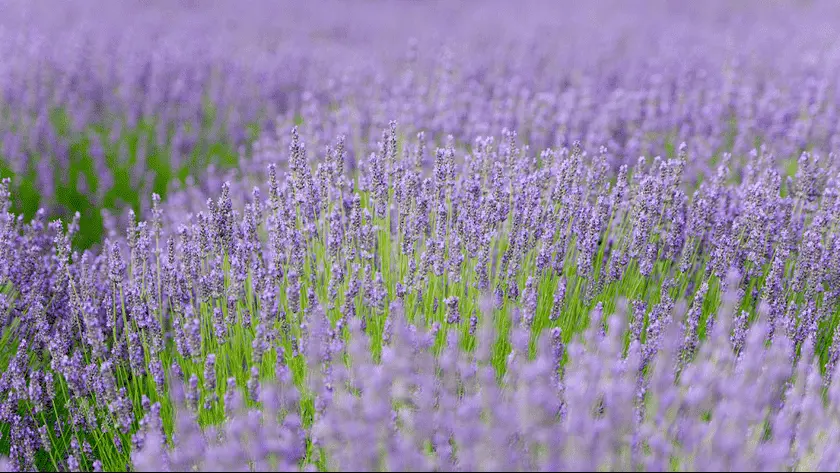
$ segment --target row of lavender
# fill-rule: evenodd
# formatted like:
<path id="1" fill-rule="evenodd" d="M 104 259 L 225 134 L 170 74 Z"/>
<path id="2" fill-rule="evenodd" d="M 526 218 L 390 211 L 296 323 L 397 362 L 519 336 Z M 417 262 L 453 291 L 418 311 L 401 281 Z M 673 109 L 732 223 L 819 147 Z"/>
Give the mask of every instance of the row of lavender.
<path id="1" fill-rule="evenodd" d="M 6 179 L 0 186 L 0 445 L 0 468 L 65 470 L 298 469 L 697 469 L 828 470 L 840 468 L 837 361 L 840 356 L 837 298 L 840 294 L 840 162 L 828 151 L 837 149 L 837 44 L 821 27 L 837 13 L 827 5 L 737 11 L 715 5 L 684 11 L 678 6 L 622 16 L 579 7 L 552 23 L 553 6 L 540 5 L 529 24 L 539 41 L 528 41 L 494 20 L 452 32 L 448 53 L 436 54 L 422 34 L 407 56 L 395 33 L 356 46 L 385 59 L 350 68 L 335 50 L 277 44 L 272 54 L 232 49 L 234 36 L 194 51 L 173 39 L 208 36 L 187 28 L 158 43 L 137 44 L 105 31 L 77 55 L 22 35 L 9 54 L 21 62 L 4 66 L 5 148 L 16 170 L 62 163 L 61 139 L 43 123 L 61 107 L 74 134 L 104 122 L 119 131 L 154 115 L 152 143 L 192 153 L 197 141 L 177 142 L 198 129 L 208 141 L 241 143 L 251 121 L 263 132 L 232 172 L 193 170 L 195 183 L 127 212 L 94 250 L 78 250 L 80 217 L 56 221 L 49 207 L 28 220 L 10 210 L 22 191 Z M 327 15 L 314 24 L 345 39 L 359 33 Z M 185 27 L 198 17 L 217 24 L 220 18 L 185 13 L 166 20 Z M 207 107 L 231 113 L 203 129 Z M 806 16 L 813 28 L 798 30 L 788 17 L 793 11 Z M 466 54 L 458 47 L 487 43 L 493 54 Z M 599 39 L 585 37 L 594 23 L 606 33 Z M 638 24 L 656 24 L 660 33 L 646 36 Z M 138 58 L 140 67 L 116 68 L 127 57 Z M 147 173 L 141 157 L 134 170 Z"/>
<path id="2" fill-rule="evenodd" d="M 530 156 L 510 132 L 502 140 L 484 139 L 466 156 L 450 146 L 427 151 L 424 138 L 404 139 L 395 123 L 383 132 L 380 146 L 353 179 L 344 172 L 342 137 L 312 172 L 305 145 L 293 130 L 289 170 L 281 177 L 272 165 L 264 192 L 255 187 L 242 204 L 232 201 L 238 185 L 225 184 L 203 211 L 177 226 L 166 222 L 165 213 L 178 213 L 177 202 L 155 203 L 150 221 L 132 222 L 124 237 L 106 241 L 102 254 L 72 252 L 70 243 L 76 224 L 47 223 L 43 214 L 28 224 L 5 211 L 2 225 L 4 344 L 18 347 L 0 379 L 13 467 L 32 469 L 38 453 L 53 468 L 193 468 L 445 468 L 836 468 L 836 384 L 831 382 L 840 350 L 837 316 L 840 197 L 837 162 L 803 154 L 796 175 L 784 182 L 770 153 L 755 152 L 741 165 L 728 156 L 689 198 L 684 191 L 685 147 L 672 159 L 658 159 L 610 173 L 605 153 L 587 155 L 579 145 Z M 588 336 L 563 348 L 581 330 Z"/>
<path id="3" fill-rule="evenodd" d="M 373 151 L 380 132 L 394 118 L 412 134 L 423 129 L 431 139 L 440 140 L 451 134 L 462 143 L 509 128 L 536 150 L 581 141 L 589 149 L 608 146 L 613 167 L 687 142 L 693 155 L 710 156 L 726 151 L 744 155 L 760 141 L 772 143 L 779 156 L 797 156 L 802 149 L 833 150 L 840 144 L 837 114 L 837 50 L 831 26 L 837 10 L 820 2 L 806 9 L 789 5 L 695 6 L 621 2 L 609 8 L 536 3 L 515 26 L 502 19 L 511 7 L 499 3 L 482 15 L 462 7 L 432 8 L 417 6 L 390 9 L 370 6 L 324 8 L 242 1 L 235 13 L 223 5 L 211 11 L 137 5 L 118 8 L 92 0 L 68 10 L 39 2 L 10 3 L 0 30 L 2 101 L 0 171 L 31 179 L 32 192 L 48 210 L 58 198 L 71 207 L 78 201 L 120 212 L 120 201 L 148 211 L 148 194 L 168 192 L 170 183 L 190 172 L 201 187 L 203 173 L 195 165 L 230 166 L 238 150 L 248 154 L 256 131 L 271 130 L 279 114 L 284 128 L 303 121 L 309 145 L 320 151 L 339 134 L 348 135 L 346 150 L 358 159 Z M 135 27 L 99 21 L 103 17 L 132 16 Z M 86 207 L 68 209 L 82 211 L 83 222 L 102 225 Z M 390 12 L 412 17 L 395 25 Z M 83 5 L 97 14 L 78 12 Z"/>

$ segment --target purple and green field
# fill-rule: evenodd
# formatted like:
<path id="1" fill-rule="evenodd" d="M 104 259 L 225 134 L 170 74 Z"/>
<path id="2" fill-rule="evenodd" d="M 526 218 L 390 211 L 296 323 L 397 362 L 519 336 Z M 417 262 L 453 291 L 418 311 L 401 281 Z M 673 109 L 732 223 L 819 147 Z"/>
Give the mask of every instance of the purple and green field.
<path id="1" fill-rule="evenodd" d="M 726 1 L 359 2 L 0 0 L 0 471 L 840 471 L 840 151 L 840 3 L 833 1 Z"/>

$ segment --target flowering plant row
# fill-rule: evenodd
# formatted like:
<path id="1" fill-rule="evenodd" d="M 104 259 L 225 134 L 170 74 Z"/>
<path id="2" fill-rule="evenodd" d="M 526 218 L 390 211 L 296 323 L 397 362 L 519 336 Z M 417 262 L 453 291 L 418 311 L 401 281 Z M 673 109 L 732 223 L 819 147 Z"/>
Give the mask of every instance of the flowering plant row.
<path id="1" fill-rule="evenodd" d="M 840 313 L 840 177 L 836 43 L 822 32 L 839 13 L 830 4 L 749 6 L 749 17 L 713 2 L 688 12 L 677 6 L 638 14 L 622 3 L 609 13 L 579 5 L 557 19 L 556 5 L 537 5 L 520 26 L 453 7 L 448 13 L 457 24 L 442 41 L 419 28 L 413 41 L 376 23 L 377 15 L 362 6 L 343 13 L 361 22 L 352 28 L 326 13 L 305 27 L 284 16 L 297 40 L 266 45 L 227 24 L 222 14 L 179 11 L 162 20 L 136 5 L 139 24 L 161 33 L 146 44 L 105 26 L 76 27 L 36 6 L 30 29 L 0 23 L 0 50 L 11 59 L 0 67 L 0 470 L 250 470 L 837 470 L 840 466 Z M 272 30 L 246 3 L 234 24 Z M 438 26 L 428 8 L 405 6 L 407 12 Z M 216 37 L 188 26 L 198 18 L 219 29 Z M 341 57 L 370 54 L 369 61 L 341 61 Z M 601 41 L 590 36 L 594 23 L 604 32 Z M 800 12 L 812 28 L 790 19 Z"/>

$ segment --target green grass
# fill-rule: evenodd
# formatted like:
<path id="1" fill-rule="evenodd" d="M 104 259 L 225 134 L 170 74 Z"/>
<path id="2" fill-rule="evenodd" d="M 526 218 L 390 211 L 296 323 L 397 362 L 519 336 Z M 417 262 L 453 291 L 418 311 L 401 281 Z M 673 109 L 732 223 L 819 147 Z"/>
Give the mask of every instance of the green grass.
<path id="1" fill-rule="evenodd" d="M 13 211 L 30 220 L 40 207 L 46 207 L 49 215 L 70 220 L 75 212 L 80 212 L 80 230 L 74 241 L 75 248 L 86 249 L 102 242 L 104 231 L 102 209 L 119 212 L 131 207 L 141 217 L 141 202 L 148 200 L 153 192 L 164 198 L 173 184 L 184 187 L 188 176 L 200 175 L 211 164 L 220 169 L 235 169 L 240 161 L 238 146 L 229 139 L 211 140 L 209 134 L 222 118 L 209 102 L 205 107 L 197 144 L 178 167 L 173 162 L 171 144 L 174 129 L 170 124 L 165 142 L 158 142 L 156 117 L 143 117 L 133 126 L 128 126 L 124 118 L 110 117 L 99 123 L 88 124 L 82 132 L 74 132 L 71 127 L 71 118 L 64 109 L 54 109 L 50 115 L 50 125 L 58 137 L 67 144 L 68 152 L 65 169 L 58 165 L 56 156 L 30 155 L 27 160 L 27 168 L 17 174 L 13 172 L 8 157 L 0 155 L 0 178 L 12 177 Z M 104 165 L 113 180 L 110 185 L 99 176 L 91 145 L 95 137 L 103 145 Z M 50 198 L 39 188 L 38 163 L 42 160 L 50 160 L 52 171 Z M 248 125 L 246 153 L 258 135 L 259 126 L 255 122 Z M 113 140 L 108 137 L 113 121 L 122 121 L 122 133 Z M 153 174 L 150 186 L 142 178 L 136 183 L 131 182 L 133 174 Z M 145 165 L 138 164 L 138 151 L 145 148 Z"/>

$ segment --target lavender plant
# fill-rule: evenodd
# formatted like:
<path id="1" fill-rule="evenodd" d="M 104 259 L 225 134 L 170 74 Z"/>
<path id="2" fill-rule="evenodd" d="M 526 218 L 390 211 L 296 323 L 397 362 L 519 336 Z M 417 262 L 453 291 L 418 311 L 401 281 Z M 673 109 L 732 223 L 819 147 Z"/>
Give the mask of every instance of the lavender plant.
<path id="1" fill-rule="evenodd" d="M 403 60 L 355 68 L 333 61 L 336 55 L 313 48 L 299 99 L 282 112 L 260 99 L 284 88 L 245 68 L 185 79 L 218 63 L 225 41 L 174 64 L 160 59 L 162 89 L 150 86 L 139 96 L 80 98 L 102 84 L 119 89 L 147 77 L 135 70 L 116 78 L 76 64 L 63 87 L 46 80 L 34 105 L 9 87 L 5 145 L 26 131 L 33 147 L 52 132 L 37 119 L 65 100 L 84 111 L 77 132 L 109 116 L 135 124 L 158 113 L 161 138 L 208 104 L 219 110 L 249 109 L 207 139 L 241 144 L 248 119 L 260 118 L 253 146 L 230 172 L 196 171 L 191 183 L 125 212 L 93 246 L 77 244 L 86 222 L 80 214 L 57 220 L 52 206 L 21 216 L 19 202 L 28 198 L 18 181 L 0 180 L 0 469 L 5 470 L 724 470 L 835 470 L 840 467 L 838 296 L 840 292 L 840 164 L 836 157 L 836 44 L 814 31 L 792 28 L 785 5 L 759 9 L 746 23 L 718 17 L 730 7 L 710 4 L 690 18 L 677 7 L 625 25 L 615 12 L 601 24 L 615 38 L 627 33 L 627 51 L 593 42 L 584 60 L 571 49 L 553 50 L 550 32 L 533 44 L 516 32 L 500 30 L 496 53 L 457 58 L 457 48 L 426 58 L 420 38 Z M 450 44 L 482 42 L 480 25 L 453 31 Z M 838 12 L 820 3 L 804 11 L 815 26 Z M 23 169 L 50 165 L 34 153 L 21 152 L 12 162 Z M 231 88 L 208 96 L 184 84 L 217 84 L 220 76 Z M 638 25 L 661 22 L 663 32 L 645 37 Z M 263 67 L 282 71 L 283 49 Z M 17 125 L 31 110 L 42 128 Z M 745 40 L 738 49 L 729 48 L 724 32 Z M 169 87 L 199 96 L 179 102 Z M 797 41 L 784 41 L 773 32 L 789 31 Z M 590 7 L 578 7 L 568 17 L 586 16 Z M 10 78 L 34 73 L 22 66 Z M 767 74 L 768 63 L 784 73 Z M 99 52 L 112 47 L 100 38 Z"/>
<path id="2" fill-rule="evenodd" d="M 7 0 L 0 30 L 0 91 L 0 177 L 13 177 L 16 210 L 30 220 L 41 206 L 69 221 L 77 210 L 83 223 L 75 244 L 87 249 L 127 223 L 123 210 L 128 207 L 147 218 L 151 192 L 166 197 L 172 185 L 217 192 L 216 180 L 229 169 L 247 167 L 238 158 L 259 149 L 264 158 L 249 160 L 259 171 L 278 154 L 255 141 L 263 132 L 272 131 L 279 115 L 284 130 L 303 123 L 309 147 L 320 151 L 341 133 L 347 136 L 345 151 L 358 163 L 370 154 L 389 120 L 397 120 L 410 137 L 422 130 L 437 144 L 450 135 L 470 146 L 474 138 L 513 129 L 534 151 L 580 142 L 588 149 L 609 148 L 608 160 L 631 164 L 639 155 L 653 156 L 686 141 L 692 155 L 720 159 L 722 152 L 745 155 L 760 141 L 770 143 L 781 160 L 795 160 L 802 149 L 837 149 L 834 41 L 819 32 L 830 31 L 838 13 L 829 2 L 804 7 L 750 3 L 736 7 L 710 2 L 698 9 L 636 1 L 597 6 L 564 6 L 535 2 L 514 25 L 507 21 L 510 5 L 496 4 L 482 14 L 466 7 L 301 6 L 291 2 L 238 1 L 234 11 L 223 3 L 199 10 L 183 5 L 113 4 L 99 0 L 57 6 L 52 2 Z M 413 18 L 396 28 L 390 16 Z M 592 24 L 598 24 L 597 40 L 592 34 Z"/>

